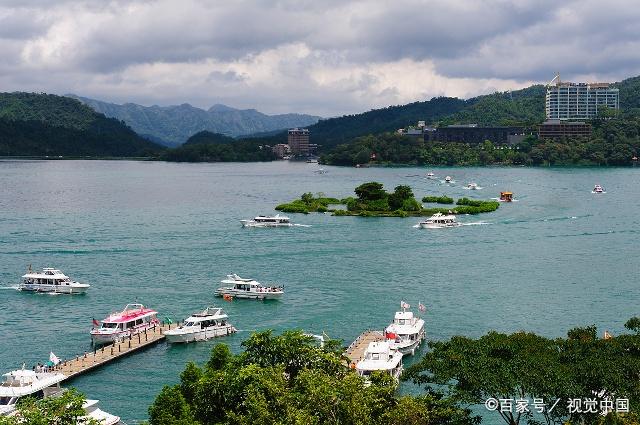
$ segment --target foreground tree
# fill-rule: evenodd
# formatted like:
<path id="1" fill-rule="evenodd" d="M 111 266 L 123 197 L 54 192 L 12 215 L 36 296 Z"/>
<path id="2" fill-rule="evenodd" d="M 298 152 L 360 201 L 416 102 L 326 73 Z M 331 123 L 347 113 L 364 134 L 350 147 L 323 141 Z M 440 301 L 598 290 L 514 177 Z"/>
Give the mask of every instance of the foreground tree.
<path id="1" fill-rule="evenodd" d="M 640 335 L 623 335 L 605 340 L 596 338 L 596 327 L 571 329 L 567 338 L 550 339 L 530 333 L 520 332 L 509 335 L 493 332 L 476 339 L 456 336 L 448 341 L 430 343 L 431 351 L 418 363 L 408 369 L 404 377 L 431 389 L 448 387 L 447 397 L 464 405 L 473 404 L 486 405 L 488 409 L 495 411 L 508 425 L 517 425 L 522 421 L 537 425 L 541 418 L 547 423 L 582 423 L 586 424 L 609 423 L 633 423 L 640 409 Z M 609 399 L 617 409 L 616 400 L 630 400 L 629 411 L 617 416 L 615 411 L 603 418 L 601 408 Z M 541 411 L 536 408 L 535 400 L 545 408 Z M 526 409 L 517 409 L 519 399 L 521 407 L 526 402 Z M 576 409 L 577 400 L 586 407 Z"/>
<path id="2" fill-rule="evenodd" d="M 85 400 L 84 396 L 74 389 L 66 390 L 60 397 L 50 397 L 43 399 L 36 399 L 32 397 L 28 397 L 20 400 L 17 407 L 19 411 L 17 415 L 9 417 L 0 417 L 0 425 L 75 425 L 79 424 L 86 425 L 100 425 L 97 421 L 85 418 L 80 419 L 85 413 L 83 406 Z"/>
<path id="3" fill-rule="evenodd" d="M 399 397 L 395 395 L 396 383 L 387 375 L 373 375 L 369 385 L 348 366 L 347 359 L 343 357 L 340 341 L 328 340 L 321 347 L 314 339 L 299 332 L 286 332 L 281 335 L 274 335 L 268 331 L 255 333 L 243 343 L 245 352 L 233 356 L 226 345 L 220 343 L 214 347 L 210 359 L 202 369 L 190 362 L 182 374 L 179 385 L 164 388 L 148 411 L 151 425 L 239 424 L 301 424 L 365 424 L 375 423 L 383 425 L 410 424 L 469 424 L 477 421 L 468 410 L 457 407 L 453 401 L 433 395 L 414 397 Z"/>

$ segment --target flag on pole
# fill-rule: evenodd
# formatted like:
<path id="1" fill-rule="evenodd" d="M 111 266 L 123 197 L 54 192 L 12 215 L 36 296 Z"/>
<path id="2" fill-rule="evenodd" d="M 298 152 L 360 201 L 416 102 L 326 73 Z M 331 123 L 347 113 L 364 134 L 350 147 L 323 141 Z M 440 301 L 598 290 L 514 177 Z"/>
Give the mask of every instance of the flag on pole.
<path id="1" fill-rule="evenodd" d="M 60 359 L 52 352 L 50 352 L 49 360 L 54 364 L 52 365 L 56 365 L 60 363 Z"/>
<path id="2" fill-rule="evenodd" d="M 411 306 L 407 303 L 403 301 L 401 301 L 401 308 L 404 309 L 409 309 L 410 307 Z"/>
<path id="3" fill-rule="evenodd" d="M 418 307 L 421 312 L 426 312 L 426 308 L 425 305 L 423 305 L 420 301 L 419 303 L 419 307 Z"/>
<path id="4" fill-rule="evenodd" d="M 100 326 L 100 322 L 98 321 L 94 318 L 93 317 L 92 322 L 93 326 Z"/>

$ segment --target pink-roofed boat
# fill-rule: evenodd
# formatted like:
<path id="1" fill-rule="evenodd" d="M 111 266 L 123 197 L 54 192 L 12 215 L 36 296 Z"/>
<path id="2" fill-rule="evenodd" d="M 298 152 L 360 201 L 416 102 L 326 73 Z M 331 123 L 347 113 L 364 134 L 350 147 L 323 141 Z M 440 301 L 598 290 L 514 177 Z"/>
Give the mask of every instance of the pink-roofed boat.
<path id="1" fill-rule="evenodd" d="M 152 309 L 146 308 L 141 304 L 134 303 L 126 305 L 123 311 L 111 314 L 106 318 L 100 321 L 99 327 L 94 327 L 90 332 L 92 339 L 95 344 L 106 344 L 121 340 L 131 335 L 137 334 L 153 327 L 159 324 L 156 311 Z M 95 319 L 93 324 L 97 325 Z"/>

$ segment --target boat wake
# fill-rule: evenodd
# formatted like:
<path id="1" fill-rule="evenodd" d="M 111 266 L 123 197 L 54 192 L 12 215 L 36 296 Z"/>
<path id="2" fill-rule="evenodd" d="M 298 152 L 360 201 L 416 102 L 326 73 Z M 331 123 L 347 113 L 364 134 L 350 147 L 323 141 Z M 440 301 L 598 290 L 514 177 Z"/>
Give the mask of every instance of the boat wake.
<path id="1" fill-rule="evenodd" d="M 463 188 L 466 190 L 482 190 L 483 188 L 484 187 L 476 186 L 475 189 L 473 189 L 470 187 L 467 186 Z"/>
<path id="2" fill-rule="evenodd" d="M 479 222 L 462 223 L 461 222 L 462 226 L 470 226 L 485 225 L 489 225 L 493 223 L 481 221 L 477 221 Z"/>
<path id="3" fill-rule="evenodd" d="M 312 227 L 312 225 L 300 224 L 292 224 L 292 226 L 299 227 Z"/>
<path id="4" fill-rule="evenodd" d="M 6 286 L 0 287 L 0 289 L 7 290 L 17 290 L 20 288 L 16 285 L 12 286 Z"/>

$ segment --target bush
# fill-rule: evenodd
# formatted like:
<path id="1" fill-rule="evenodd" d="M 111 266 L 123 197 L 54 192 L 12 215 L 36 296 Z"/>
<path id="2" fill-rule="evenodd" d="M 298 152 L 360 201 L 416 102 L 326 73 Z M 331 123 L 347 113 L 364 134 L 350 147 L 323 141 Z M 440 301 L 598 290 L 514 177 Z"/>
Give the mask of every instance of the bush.
<path id="1" fill-rule="evenodd" d="M 423 197 L 422 202 L 429 203 L 449 204 L 453 204 L 454 202 L 453 198 L 448 197 L 443 195 L 444 196 L 437 197 L 439 196 L 427 196 Z"/>
<path id="2" fill-rule="evenodd" d="M 408 199 L 403 200 L 402 207 L 401 209 L 405 211 L 419 211 L 421 210 L 421 206 L 417 201 L 415 198 L 412 197 Z"/>

